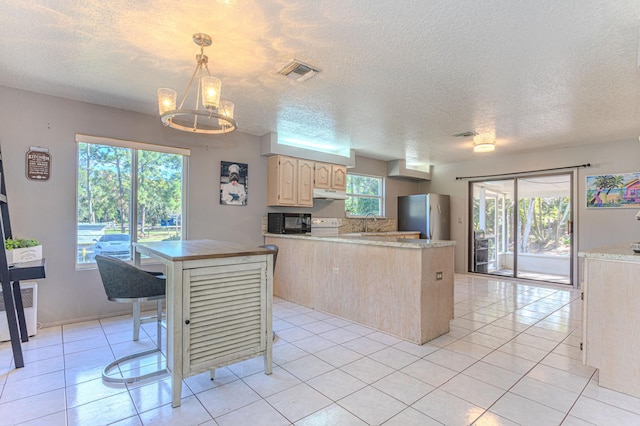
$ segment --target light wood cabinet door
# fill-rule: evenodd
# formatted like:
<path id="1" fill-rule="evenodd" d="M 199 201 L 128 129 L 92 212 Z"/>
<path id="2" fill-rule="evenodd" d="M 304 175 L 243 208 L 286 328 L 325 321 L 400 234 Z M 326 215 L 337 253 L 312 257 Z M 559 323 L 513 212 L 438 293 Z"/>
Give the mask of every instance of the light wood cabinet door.
<path id="1" fill-rule="evenodd" d="M 315 176 L 314 187 L 324 189 L 331 189 L 332 181 L 331 183 L 332 175 L 332 165 L 325 163 L 321 163 L 315 162 Z"/>
<path id="2" fill-rule="evenodd" d="M 297 159 L 283 156 L 271 156 L 268 161 L 268 175 L 267 179 L 268 193 L 267 200 L 269 206 L 295 206 L 297 197 L 297 187 L 296 183 L 298 170 Z"/>
<path id="3" fill-rule="evenodd" d="M 271 156 L 268 161 L 267 194 L 267 204 L 270 206 L 301 206 L 308 207 L 313 206 L 313 187 L 314 165 L 312 161 L 303 160 L 284 156 Z"/>
<path id="4" fill-rule="evenodd" d="M 314 187 L 317 188 L 323 189 L 346 190 L 346 166 L 340 165 L 315 162 L 315 178 Z"/>
<path id="5" fill-rule="evenodd" d="M 340 165 L 332 165 L 332 177 L 331 182 L 332 189 L 339 190 L 346 190 L 346 166 Z"/>
<path id="6" fill-rule="evenodd" d="M 314 167 L 314 163 L 310 161 L 298 159 L 297 170 L 297 206 L 306 206 L 313 207 L 313 189 Z"/>

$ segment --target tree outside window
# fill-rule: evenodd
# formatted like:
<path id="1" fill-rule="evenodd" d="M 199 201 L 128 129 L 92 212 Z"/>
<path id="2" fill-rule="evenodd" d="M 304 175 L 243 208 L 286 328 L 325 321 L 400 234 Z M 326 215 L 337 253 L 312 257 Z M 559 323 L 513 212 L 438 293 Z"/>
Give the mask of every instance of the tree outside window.
<path id="1" fill-rule="evenodd" d="M 95 254 L 104 254 L 127 260 L 132 258 L 131 243 L 151 241 L 182 239 L 182 197 L 183 155 L 89 143 L 78 143 L 77 232 L 76 264 L 93 263 Z M 137 217 L 137 226 L 131 227 L 132 217 Z"/>
<path id="2" fill-rule="evenodd" d="M 346 190 L 345 211 L 351 216 L 364 216 L 370 213 L 380 216 L 384 216 L 384 181 L 383 177 L 354 174 L 347 174 L 346 185 Z"/>

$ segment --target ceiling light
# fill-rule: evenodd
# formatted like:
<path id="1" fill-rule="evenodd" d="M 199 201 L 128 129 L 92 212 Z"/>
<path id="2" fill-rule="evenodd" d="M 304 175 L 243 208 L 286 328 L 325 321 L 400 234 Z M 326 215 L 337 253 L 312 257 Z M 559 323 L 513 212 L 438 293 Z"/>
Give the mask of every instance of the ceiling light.
<path id="1" fill-rule="evenodd" d="M 205 134 L 220 134 L 232 132 L 237 129 L 237 124 L 233 117 L 234 113 L 234 104 L 229 101 L 220 100 L 221 82 L 218 78 L 211 76 L 208 67 L 208 58 L 202 51 L 213 43 L 209 35 L 202 33 L 193 34 L 193 42 L 200 47 L 200 54 L 196 55 L 196 67 L 177 108 L 176 109 L 177 92 L 167 88 L 159 88 L 157 92 L 159 111 L 163 125 L 179 130 Z M 198 77 L 198 89 L 196 94 L 194 109 L 183 108 L 186 99 L 196 76 Z"/>
<path id="2" fill-rule="evenodd" d="M 477 141 L 479 142 L 474 141 L 474 149 L 473 147 L 474 152 L 484 153 L 485 152 L 491 152 L 495 150 L 495 141 L 481 140 L 483 141 Z"/>

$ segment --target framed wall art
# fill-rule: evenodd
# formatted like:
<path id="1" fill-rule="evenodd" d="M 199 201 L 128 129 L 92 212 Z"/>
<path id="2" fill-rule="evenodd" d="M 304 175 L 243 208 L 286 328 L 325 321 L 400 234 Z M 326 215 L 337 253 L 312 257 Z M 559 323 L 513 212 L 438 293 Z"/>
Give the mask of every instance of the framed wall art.
<path id="1" fill-rule="evenodd" d="M 586 176 L 586 208 L 640 208 L 640 172 L 603 175 Z"/>
<path id="2" fill-rule="evenodd" d="M 221 161 L 220 174 L 220 204 L 227 205 L 237 205 L 242 206 L 247 205 L 248 195 L 248 164 L 235 162 Z"/>

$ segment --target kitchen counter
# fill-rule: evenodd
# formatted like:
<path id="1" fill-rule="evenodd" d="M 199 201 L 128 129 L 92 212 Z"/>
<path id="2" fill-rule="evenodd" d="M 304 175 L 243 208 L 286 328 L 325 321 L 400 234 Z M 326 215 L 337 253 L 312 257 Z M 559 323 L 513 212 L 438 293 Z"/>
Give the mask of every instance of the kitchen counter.
<path id="1" fill-rule="evenodd" d="M 630 243 L 627 243 L 587 250 L 578 254 L 584 258 L 583 279 L 583 363 L 599 369 L 598 380 L 600 386 L 635 396 L 640 397 L 640 326 L 640 281 L 640 254 L 635 254 L 630 247 Z"/>
<path id="2" fill-rule="evenodd" d="M 455 241 L 417 239 L 401 238 L 401 236 L 415 233 L 409 232 L 386 232 L 382 233 L 358 233 L 340 234 L 336 236 L 315 236 L 308 234 L 276 234 L 264 233 L 265 238 L 271 238 L 294 239 L 312 241 L 319 241 L 352 244 L 373 245 L 393 247 L 400 247 L 412 249 L 420 249 L 455 246 Z"/>
<path id="3" fill-rule="evenodd" d="M 181 405 L 182 379 L 208 370 L 213 381 L 215 369 L 261 355 L 264 359 L 265 373 L 272 374 L 272 275 L 273 253 L 270 249 L 212 240 L 181 240 L 134 243 L 135 266 L 140 266 L 141 255 L 152 257 L 163 263 L 166 268 L 166 280 L 167 368 L 171 371 L 170 386 L 173 408 Z M 242 301 L 237 295 L 242 294 Z"/>
<path id="4" fill-rule="evenodd" d="M 630 247 L 630 243 L 625 243 L 623 244 L 619 244 L 603 247 L 583 251 L 578 253 L 579 257 L 598 259 L 603 259 L 624 261 L 631 262 L 640 262 L 640 254 L 634 252 Z"/>
<path id="5" fill-rule="evenodd" d="M 453 317 L 454 241 L 429 241 L 422 239 L 409 239 L 377 235 L 372 236 L 352 235 L 326 236 L 265 234 L 265 243 L 279 246 L 278 259 L 274 276 L 274 295 L 310 308 L 332 314 L 399 337 L 417 344 L 423 344 L 449 331 L 449 322 Z"/>

